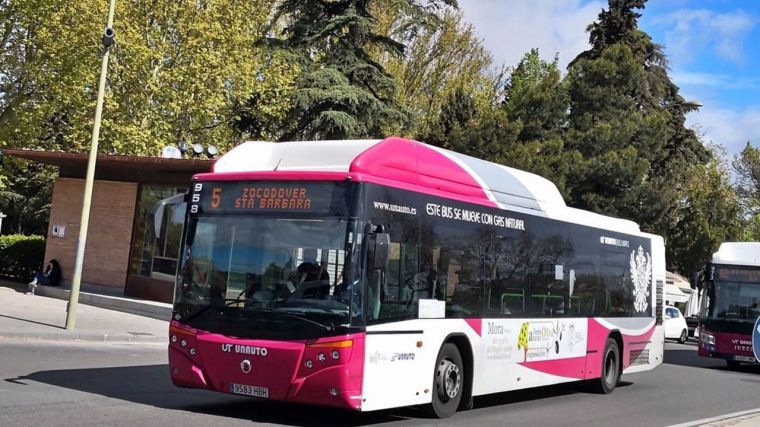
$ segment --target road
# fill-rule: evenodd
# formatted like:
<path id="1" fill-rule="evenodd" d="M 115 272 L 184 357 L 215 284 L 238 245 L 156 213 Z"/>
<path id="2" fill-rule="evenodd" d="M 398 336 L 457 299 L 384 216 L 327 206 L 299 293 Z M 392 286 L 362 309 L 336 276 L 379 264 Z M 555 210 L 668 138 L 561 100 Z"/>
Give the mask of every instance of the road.
<path id="1" fill-rule="evenodd" d="M 243 397 L 175 388 L 169 381 L 165 346 L 151 344 L 133 345 L 58 343 L 39 341 L 0 341 L 0 426 L 54 425 L 177 426 L 215 426 L 258 423 L 273 425 L 315 426 L 362 425 L 416 426 L 427 425 L 456 426 L 665 426 L 759 407 L 760 367 L 747 367 L 734 371 L 726 369 L 721 361 L 697 359 L 695 345 L 667 344 L 666 363 L 650 372 L 626 376 L 620 387 L 612 395 L 604 396 L 587 393 L 577 384 L 506 393 L 475 399 L 475 410 L 457 414 L 448 420 L 425 419 L 418 409 L 410 408 L 362 414 L 319 408 L 249 400 Z"/>

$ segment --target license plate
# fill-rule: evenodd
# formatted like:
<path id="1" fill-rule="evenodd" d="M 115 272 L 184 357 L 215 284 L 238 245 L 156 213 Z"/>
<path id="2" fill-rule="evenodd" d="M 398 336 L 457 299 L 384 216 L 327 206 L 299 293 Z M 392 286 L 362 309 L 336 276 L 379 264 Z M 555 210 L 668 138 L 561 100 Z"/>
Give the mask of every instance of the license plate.
<path id="1" fill-rule="evenodd" d="M 736 355 L 735 357 L 734 355 L 734 360 L 742 362 L 756 362 L 756 359 L 753 357 L 742 356 Z"/>
<path id="2" fill-rule="evenodd" d="M 231 393 L 250 396 L 256 397 L 267 398 L 269 397 L 268 388 L 263 387 L 246 385 L 242 384 L 230 383 L 230 389 Z"/>

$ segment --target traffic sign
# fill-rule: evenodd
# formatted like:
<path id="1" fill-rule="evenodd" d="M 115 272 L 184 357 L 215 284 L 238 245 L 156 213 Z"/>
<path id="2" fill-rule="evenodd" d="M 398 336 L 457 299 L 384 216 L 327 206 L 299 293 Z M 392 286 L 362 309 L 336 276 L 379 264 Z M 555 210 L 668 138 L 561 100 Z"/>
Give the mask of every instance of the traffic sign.
<path id="1" fill-rule="evenodd" d="M 756 321 L 753 329 L 752 338 L 752 345 L 754 354 L 757 361 L 760 362 L 760 316 Z"/>

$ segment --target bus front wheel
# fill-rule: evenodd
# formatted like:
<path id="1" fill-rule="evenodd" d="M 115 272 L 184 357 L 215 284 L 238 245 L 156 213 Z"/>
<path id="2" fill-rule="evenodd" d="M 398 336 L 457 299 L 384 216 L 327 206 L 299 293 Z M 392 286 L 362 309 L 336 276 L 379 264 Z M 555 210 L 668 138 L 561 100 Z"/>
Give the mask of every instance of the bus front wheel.
<path id="1" fill-rule="evenodd" d="M 602 394 L 607 394 L 612 393 L 620 379 L 620 352 L 618 344 L 616 340 L 612 338 L 608 338 L 603 353 L 601 371 L 601 377 L 591 381 L 592 389 L 596 392 Z"/>
<path id="2" fill-rule="evenodd" d="M 429 409 L 432 415 L 439 418 L 447 418 L 453 415 L 458 408 L 463 395 L 465 378 L 461 355 L 457 347 L 451 343 L 447 343 L 442 346 L 437 358 L 434 374 L 432 397 L 432 402 Z"/>

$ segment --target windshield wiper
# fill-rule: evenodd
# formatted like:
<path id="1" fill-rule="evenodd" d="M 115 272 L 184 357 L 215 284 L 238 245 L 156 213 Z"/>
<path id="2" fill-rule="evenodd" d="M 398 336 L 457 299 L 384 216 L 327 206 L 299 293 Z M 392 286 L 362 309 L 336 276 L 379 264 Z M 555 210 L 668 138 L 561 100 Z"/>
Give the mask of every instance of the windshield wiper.
<path id="1" fill-rule="evenodd" d="M 208 298 L 201 296 L 196 296 L 199 300 L 204 302 L 208 301 L 209 303 L 205 305 L 196 311 L 192 313 L 187 315 L 186 319 L 188 320 L 196 317 L 207 311 L 211 308 L 220 308 L 229 307 L 235 303 L 244 302 L 248 301 L 245 299 L 234 299 L 212 298 Z M 220 305 L 214 304 L 214 302 L 224 302 L 224 306 Z"/>
<path id="2" fill-rule="evenodd" d="M 305 313 L 297 314 L 280 310 L 260 308 L 251 308 L 249 307 L 245 309 L 252 314 L 259 313 L 273 315 L 282 318 L 294 319 L 315 326 L 327 332 L 332 332 L 335 328 L 332 324 L 324 324 L 305 317 Z M 187 316 L 186 320 L 194 318 L 205 312 L 211 308 L 216 308 L 218 309 L 228 307 L 236 303 L 249 301 L 245 299 L 231 299 L 215 298 L 209 300 L 211 303 L 201 308 L 195 312 Z M 224 302 L 224 305 L 218 304 L 214 304 L 214 302 Z"/>
<path id="3" fill-rule="evenodd" d="M 316 326 L 328 332 L 334 331 L 334 326 L 331 324 L 328 325 L 309 319 L 303 315 L 298 315 L 291 312 L 284 312 L 279 310 L 267 309 L 256 309 L 254 310 L 250 310 L 254 313 L 262 313 L 273 314 L 280 317 L 284 318 L 295 319 L 307 323 L 311 325 Z"/>

